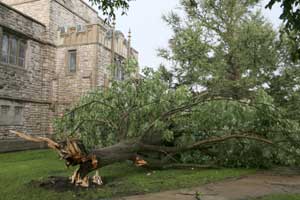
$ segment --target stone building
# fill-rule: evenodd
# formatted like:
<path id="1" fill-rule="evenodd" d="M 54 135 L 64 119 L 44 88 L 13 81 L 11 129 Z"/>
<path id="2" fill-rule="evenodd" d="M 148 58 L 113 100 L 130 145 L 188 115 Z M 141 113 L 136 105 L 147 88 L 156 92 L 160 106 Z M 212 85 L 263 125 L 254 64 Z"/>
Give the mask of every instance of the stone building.
<path id="1" fill-rule="evenodd" d="M 120 63 L 129 56 L 138 60 L 138 52 L 130 47 L 130 36 L 128 40 L 121 32 L 106 24 L 91 7 L 82 0 L 0 0 L 0 152 L 18 150 L 39 147 L 32 143 L 21 140 L 10 134 L 8 130 L 17 130 L 36 135 L 46 136 L 52 133 L 51 122 L 55 116 L 61 113 L 73 103 L 77 101 L 80 96 L 92 89 L 99 87 L 107 86 L 110 78 L 122 79 L 122 69 L 121 64 L 113 73 L 110 67 L 112 63 Z"/>

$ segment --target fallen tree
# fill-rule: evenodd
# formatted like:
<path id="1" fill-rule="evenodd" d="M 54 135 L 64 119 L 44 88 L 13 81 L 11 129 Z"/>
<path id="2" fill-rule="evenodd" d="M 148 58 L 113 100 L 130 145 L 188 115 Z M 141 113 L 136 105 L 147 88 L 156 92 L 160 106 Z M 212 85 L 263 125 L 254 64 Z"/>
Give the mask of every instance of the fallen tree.
<path id="1" fill-rule="evenodd" d="M 79 103 L 59 117 L 54 124 L 55 132 L 55 141 L 48 138 L 38 138 L 18 132 L 12 132 L 25 139 L 37 142 L 46 142 L 49 147 L 56 150 L 67 165 L 79 166 L 70 179 L 74 185 L 88 186 L 88 174 L 100 168 L 120 161 L 131 160 L 138 166 L 162 169 L 184 167 L 214 167 L 218 166 L 233 167 L 267 167 L 274 163 L 278 164 L 299 165 L 300 159 L 294 155 L 299 153 L 300 118 L 299 107 L 299 67 L 290 63 L 287 53 L 290 45 L 277 46 L 276 33 L 260 15 L 252 13 L 256 1 L 218 1 L 204 0 L 197 8 L 186 1 L 181 2 L 188 19 L 183 19 L 174 13 L 164 18 L 175 32 L 170 43 L 170 49 L 161 50 L 160 54 L 176 65 L 171 72 L 162 67 L 157 71 L 144 68 L 144 78 L 138 79 L 131 76 L 136 66 L 125 66 L 126 81 L 111 81 L 110 89 L 97 89 L 82 97 Z M 94 182 L 101 184 L 101 178 L 95 175 Z"/>
<path id="2" fill-rule="evenodd" d="M 288 131 L 294 131 L 297 123 L 292 120 L 284 118 L 281 110 L 272 104 L 272 98 L 262 90 L 250 93 L 239 98 L 233 98 L 211 90 L 207 90 L 203 92 L 196 92 L 184 85 L 173 88 L 165 81 L 161 70 L 155 72 L 151 70 L 145 71 L 146 77 L 142 79 L 131 78 L 121 82 L 113 82 L 109 90 L 96 90 L 83 97 L 79 103 L 55 121 L 55 139 L 36 137 L 16 131 L 10 131 L 23 139 L 35 142 L 46 142 L 48 146 L 56 151 L 65 162 L 67 166 L 79 166 L 70 179 L 72 184 L 88 188 L 90 184 L 88 174 L 94 171 L 98 173 L 91 180 L 100 186 L 102 182 L 97 170 L 103 167 L 120 161 L 131 160 L 136 165 L 142 167 L 160 169 L 191 167 L 212 167 L 227 166 L 223 159 L 232 159 L 232 162 L 243 163 L 248 167 L 252 166 L 257 167 L 257 163 L 268 162 L 281 162 L 276 154 L 279 150 L 277 140 L 285 139 L 284 134 L 290 135 Z M 265 155 L 262 151 L 271 153 Z"/>
<path id="3" fill-rule="evenodd" d="M 65 162 L 67 166 L 79 166 L 70 179 L 71 183 L 78 186 L 89 187 L 90 183 L 88 174 L 96 170 L 96 174 L 91 181 L 101 186 L 102 182 L 97 170 L 103 167 L 120 161 L 131 160 L 136 165 L 142 167 L 160 169 L 191 167 L 212 167 L 227 166 L 222 161 L 223 157 L 230 159 L 233 155 L 236 162 L 241 162 L 245 159 L 254 158 L 256 164 L 266 160 L 272 162 L 280 162 L 276 155 L 279 139 L 283 139 L 288 130 L 294 130 L 294 121 L 283 117 L 281 110 L 271 103 L 272 99 L 263 91 L 254 92 L 240 99 L 235 99 L 210 90 L 202 92 L 194 92 L 184 85 L 173 89 L 167 82 L 161 79 L 161 71 L 151 72 L 142 80 L 131 79 L 121 82 L 114 82 L 109 90 L 100 90 L 94 91 L 82 98 L 78 105 L 67 112 L 54 123 L 56 132 L 55 139 L 36 137 L 16 131 L 9 131 L 28 141 L 47 143 L 48 147 L 55 150 Z M 261 151 L 271 151 L 275 153 L 264 155 Z M 242 149 L 235 149 L 236 146 L 242 146 Z M 253 151 L 257 148 L 257 144 L 260 151 Z M 252 156 L 244 156 L 246 152 Z M 185 160 L 188 156 L 192 160 Z"/>
<path id="4" fill-rule="evenodd" d="M 146 144 L 140 141 L 125 141 L 109 147 L 95 149 L 89 152 L 87 152 L 85 148 L 79 140 L 69 140 L 61 142 L 57 142 L 45 137 L 35 137 L 16 131 L 9 131 L 26 140 L 36 142 L 43 142 L 47 143 L 48 147 L 55 150 L 59 155 L 61 159 L 65 160 L 66 166 L 75 166 L 79 165 L 79 167 L 73 174 L 70 179 L 71 183 L 77 186 L 88 187 L 90 186 L 88 174 L 93 171 L 105 166 L 118 162 L 127 160 L 131 160 L 138 166 L 143 166 L 152 168 L 155 167 L 165 168 L 172 167 L 170 168 L 183 167 L 210 167 L 212 166 L 178 164 L 174 163 L 172 164 L 168 161 L 149 160 L 140 156 L 147 152 L 159 152 L 165 154 L 167 158 L 170 154 L 174 154 L 195 149 L 200 149 L 204 146 L 226 141 L 232 139 L 250 139 L 272 145 L 272 141 L 257 136 L 249 135 L 231 135 L 199 141 L 188 146 L 178 148 L 176 147 L 171 147 L 151 145 Z M 93 183 L 100 185 L 102 185 L 102 181 L 97 171 L 96 174 L 93 178 Z"/>

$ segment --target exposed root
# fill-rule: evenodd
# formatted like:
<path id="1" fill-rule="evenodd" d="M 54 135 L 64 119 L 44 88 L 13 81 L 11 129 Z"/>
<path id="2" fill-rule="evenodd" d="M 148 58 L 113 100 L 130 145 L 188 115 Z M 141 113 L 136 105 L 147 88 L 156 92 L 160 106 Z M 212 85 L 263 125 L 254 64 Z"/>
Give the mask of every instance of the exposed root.
<path id="1" fill-rule="evenodd" d="M 26 140 L 36 142 L 46 142 L 49 148 L 56 150 L 62 159 L 65 160 L 66 167 L 79 165 L 80 166 L 73 174 L 70 178 L 72 184 L 83 187 L 89 187 L 89 177 L 86 175 L 90 172 L 99 168 L 99 163 L 97 157 L 94 155 L 88 154 L 83 145 L 79 140 L 72 140 L 68 139 L 67 141 L 58 143 L 48 138 L 40 137 L 34 137 L 21 132 L 13 131 L 9 131 Z M 103 183 L 97 171 L 97 175 L 93 178 L 93 182 L 98 185 L 102 185 Z"/>
<path id="2" fill-rule="evenodd" d="M 95 184 L 100 186 L 104 184 L 103 183 L 101 176 L 99 176 L 99 172 L 98 169 L 92 179 L 92 182 Z"/>
<path id="3" fill-rule="evenodd" d="M 70 177 L 71 181 L 71 183 L 77 186 L 85 187 L 85 188 L 89 187 L 90 183 L 89 185 L 89 178 L 90 177 L 86 176 L 82 178 L 81 178 L 79 173 L 79 169 L 76 169 L 72 176 Z"/>

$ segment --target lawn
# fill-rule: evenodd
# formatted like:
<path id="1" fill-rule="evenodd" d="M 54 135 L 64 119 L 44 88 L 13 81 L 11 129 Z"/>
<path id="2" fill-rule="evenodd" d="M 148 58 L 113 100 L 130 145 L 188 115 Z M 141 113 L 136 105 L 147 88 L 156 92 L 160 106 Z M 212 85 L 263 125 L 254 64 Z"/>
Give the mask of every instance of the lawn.
<path id="1" fill-rule="evenodd" d="M 49 150 L 39 150 L 35 151 L 29 151 L 13 153 L 0 154 L 0 200 L 38 200 L 42 199 L 53 200 L 69 200 L 73 199 L 88 200 L 100 199 L 121 196 L 146 193 L 155 192 L 166 190 L 195 186 L 213 181 L 217 181 L 231 177 L 237 177 L 255 172 L 255 170 L 239 169 L 223 169 L 215 170 L 211 169 L 195 170 L 190 169 L 180 170 L 151 171 L 141 168 L 137 168 L 130 163 L 119 163 L 102 168 L 100 172 L 106 183 L 103 187 L 96 189 L 80 189 L 73 191 L 56 192 L 52 190 L 48 190 L 38 187 L 37 184 L 32 184 L 32 180 L 44 180 L 51 176 L 69 176 L 74 169 L 67 169 L 62 161 L 60 161 L 55 153 Z"/>

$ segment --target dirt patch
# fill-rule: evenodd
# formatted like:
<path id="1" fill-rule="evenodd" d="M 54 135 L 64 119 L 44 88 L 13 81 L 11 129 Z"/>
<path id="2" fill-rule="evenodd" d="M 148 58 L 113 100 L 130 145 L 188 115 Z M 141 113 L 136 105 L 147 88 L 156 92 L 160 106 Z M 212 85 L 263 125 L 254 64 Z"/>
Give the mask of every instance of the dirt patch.
<path id="1" fill-rule="evenodd" d="M 109 177 L 102 177 L 102 180 L 104 184 L 100 186 L 95 184 L 90 181 L 90 185 L 89 188 L 85 188 L 73 185 L 68 177 L 52 176 L 46 179 L 40 180 L 34 180 L 29 183 L 30 188 L 31 187 L 37 187 L 56 192 L 73 192 L 75 196 L 80 197 L 82 192 L 86 191 L 93 192 L 94 189 L 96 191 L 94 192 L 99 192 L 99 189 L 102 190 L 114 188 L 119 186 L 123 184 L 122 182 L 114 181 L 114 179 L 108 176 Z M 146 193 L 143 191 L 138 191 L 130 190 L 128 191 L 120 191 L 120 195 L 116 190 L 113 195 L 120 196 L 124 196 L 141 195 Z M 101 199 L 96 199 L 99 200 Z"/>
<path id="2" fill-rule="evenodd" d="M 31 185 L 43 188 L 43 189 L 52 190 L 58 192 L 74 191 L 77 192 L 84 190 L 90 190 L 99 188 L 100 186 L 93 184 L 91 184 L 89 188 L 84 188 L 76 186 L 72 184 L 71 183 L 69 178 L 65 177 L 52 176 L 47 179 L 48 180 L 36 181 L 31 181 L 30 184 Z"/>
<path id="3" fill-rule="evenodd" d="M 194 200 L 198 199 L 205 200 L 247 200 L 271 194 L 300 194 L 300 169 L 282 168 L 278 168 L 271 171 L 262 171 L 254 175 L 245 176 L 245 177 L 229 179 L 215 183 L 211 183 L 197 187 L 186 189 L 162 192 L 158 193 L 118 198 L 114 199 L 131 200 L 155 200 L 159 199 L 166 200 Z M 58 192 L 72 191 L 79 194 L 80 191 L 98 189 L 103 187 L 96 185 L 92 185 L 87 189 L 74 186 L 67 177 L 50 177 L 46 180 L 40 181 L 31 181 L 31 185 Z M 104 183 L 108 183 L 105 187 L 118 187 L 118 184 L 111 180 L 104 179 Z M 132 192 L 128 195 L 134 195 Z"/>

